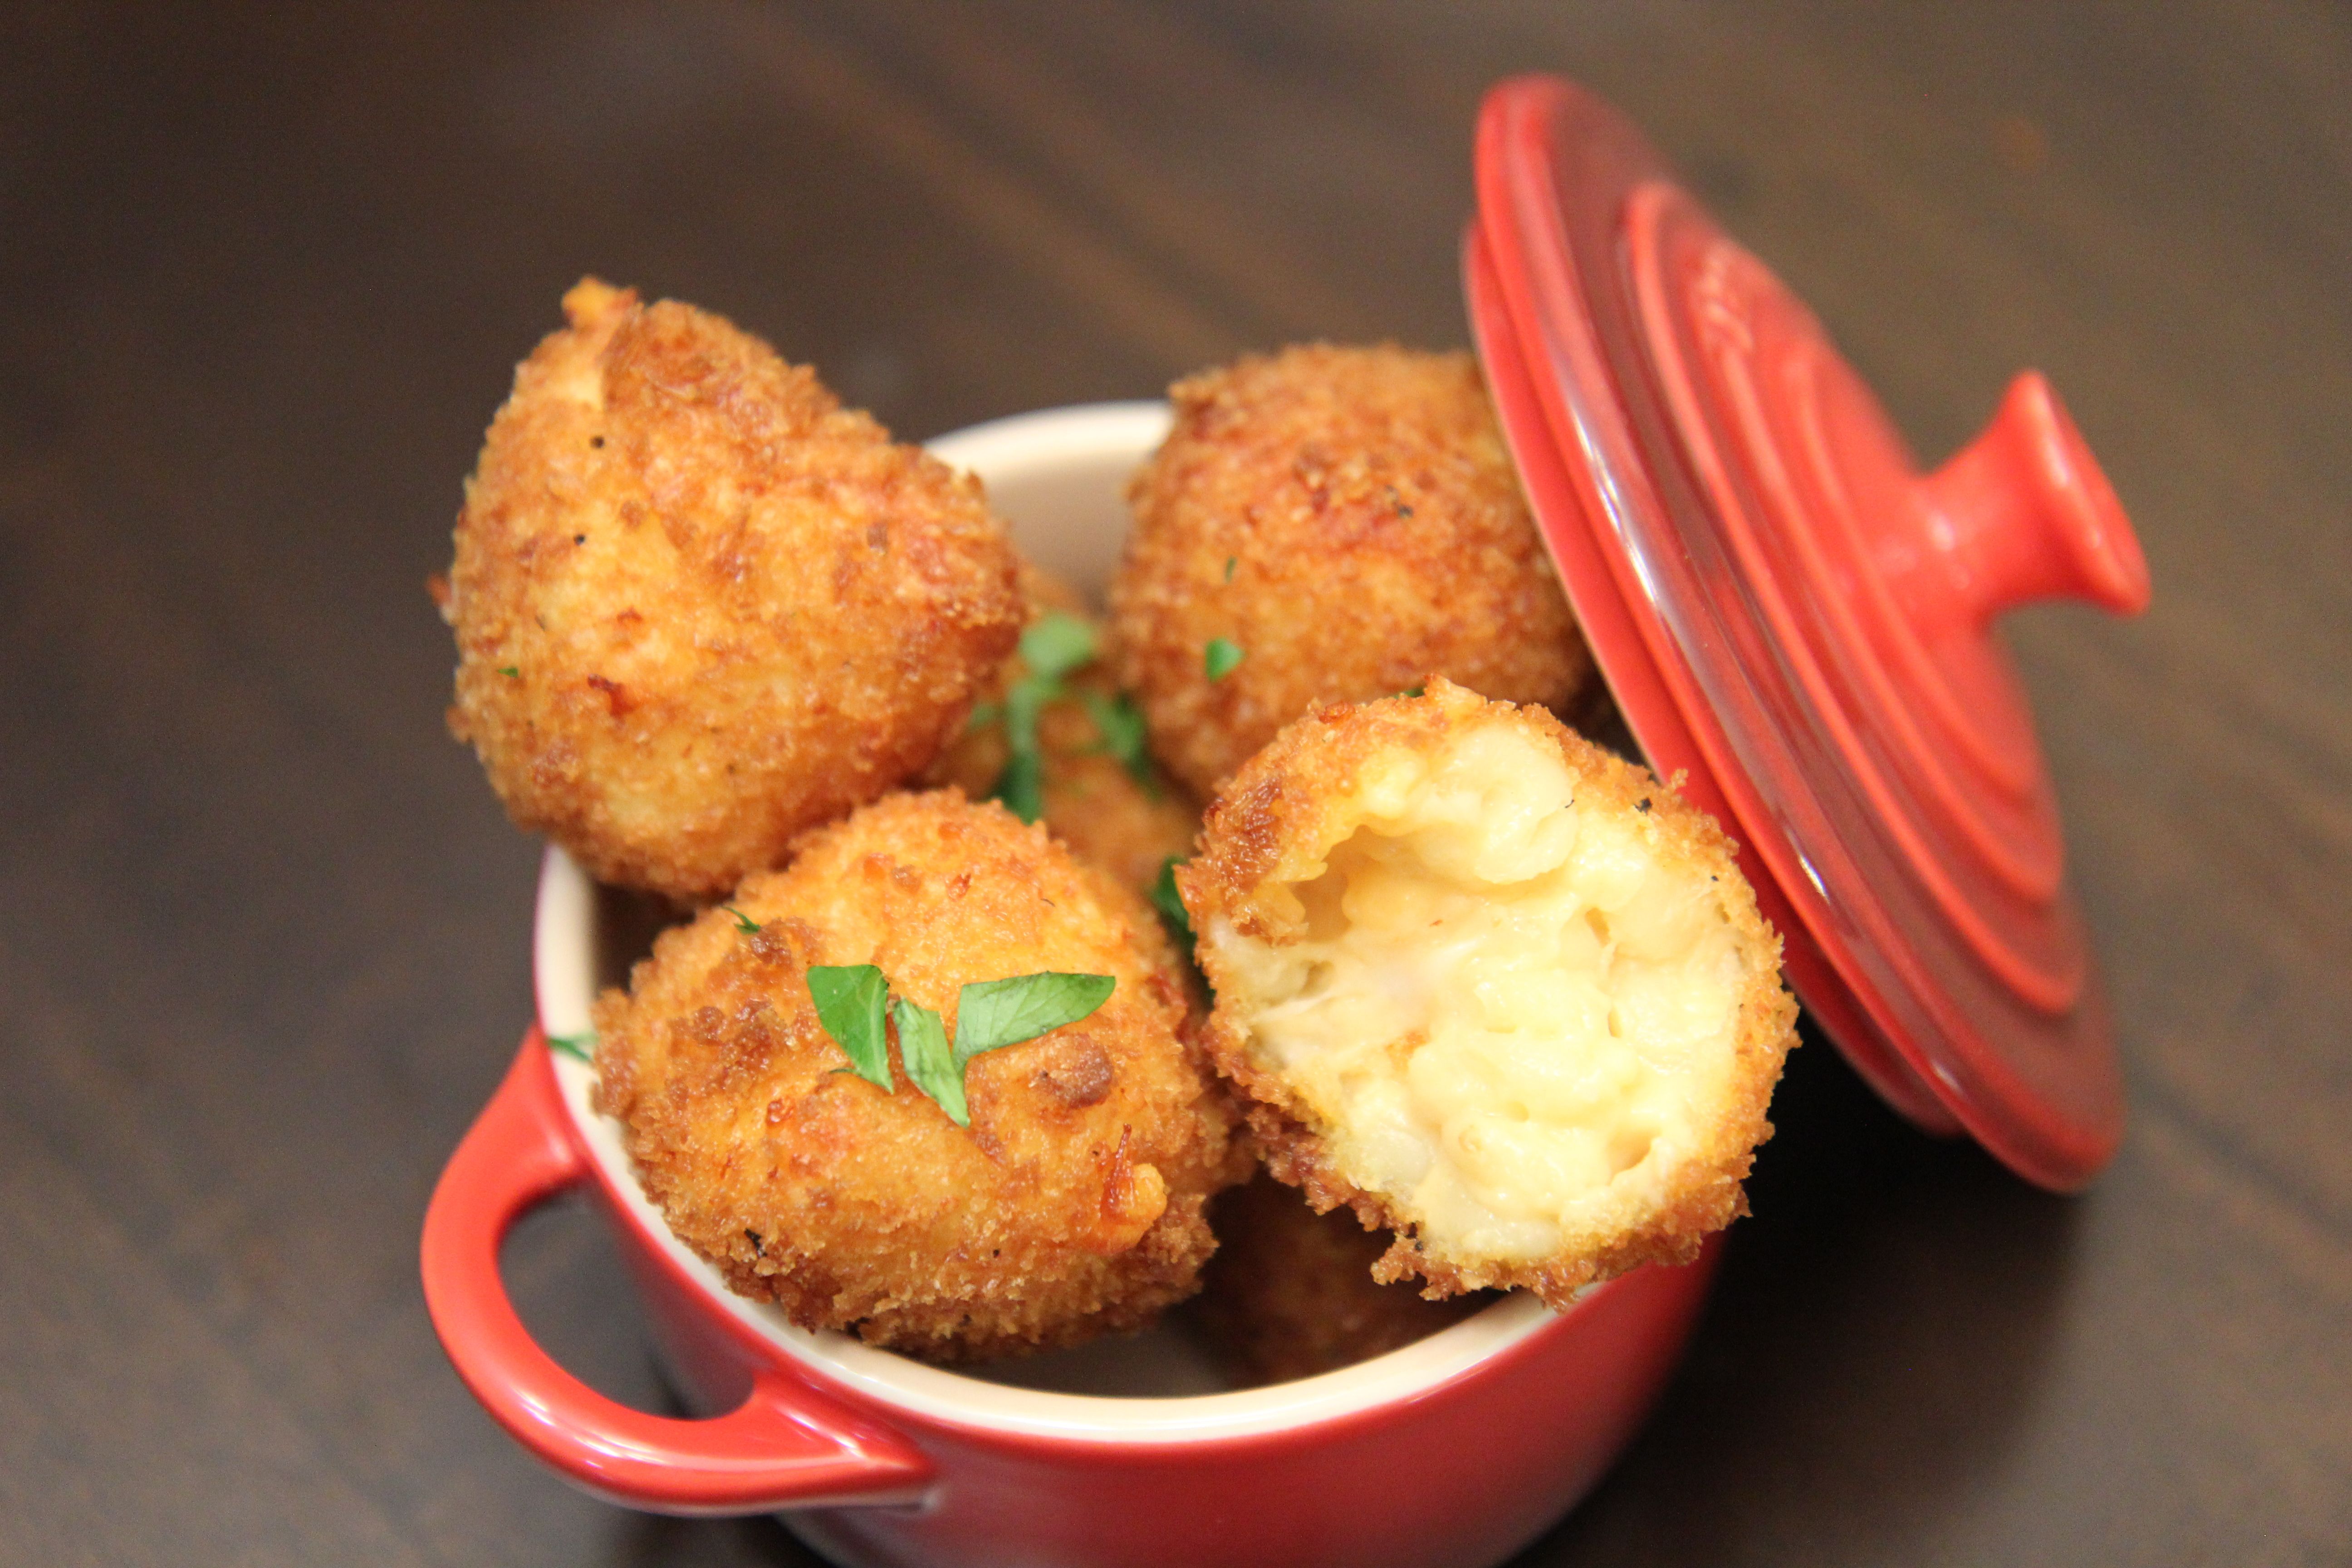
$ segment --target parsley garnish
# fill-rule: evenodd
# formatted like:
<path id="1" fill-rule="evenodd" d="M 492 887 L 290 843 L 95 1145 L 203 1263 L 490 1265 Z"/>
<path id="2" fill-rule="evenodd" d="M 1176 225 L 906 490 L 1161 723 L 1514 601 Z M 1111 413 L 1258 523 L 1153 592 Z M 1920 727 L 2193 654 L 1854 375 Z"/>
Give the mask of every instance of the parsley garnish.
<path id="1" fill-rule="evenodd" d="M 1213 639 L 1207 644 L 1204 652 L 1204 669 L 1208 679 L 1213 682 L 1221 680 L 1234 670 L 1245 658 L 1244 649 L 1230 639 L 1221 637 Z"/>
<path id="2" fill-rule="evenodd" d="M 1097 633 L 1085 620 L 1062 612 L 1049 612 L 1023 631 L 1018 647 L 1028 672 L 1007 691 L 1001 711 L 1010 756 L 991 794 L 1024 823 L 1034 823 L 1043 812 L 1044 759 L 1037 731 L 1039 716 L 1046 704 L 1066 694 L 1062 678 L 1093 659 L 1097 649 Z"/>
<path id="3" fill-rule="evenodd" d="M 1115 757 L 1154 800 L 1160 793 L 1147 751 L 1147 729 L 1143 714 L 1125 691 L 1108 698 L 1097 691 L 1087 690 L 1079 694 L 1100 739 L 1096 749 Z"/>
<path id="4" fill-rule="evenodd" d="M 1034 747 L 1014 751 L 998 777 L 992 795 L 1024 823 L 1035 823 L 1043 814 L 1043 783 L 1044 764 L 1042 753 Z"/>
<path id="5" fill-rule="evenodd" d="M 735 917 L 737 931 L 746 934 L 757 933 L 763 929 L 761 923 L 753 921 L 740 910 L 730 904 L 721 904 L 720 909 Z"/>
<path id="6" fill-rule="evenodd" d="M 520 679 L 520 670 L 518 666 L 509 665 L 498 668 L 498 673 L 510 679 Z"/>
<path id="7" fill-rule="evenodd" d="M 1223 569 L 1223 580 L 1228 584 L 1233 581 L 1237 565 L 1237 556 L 1229 556 L 1225 562 Z"/>
<path id="8" fill-rule="evenodd" d="M 583 1062 L 593 1062 L 593 1052 L 598 1038 L 596 1033 L 593 1030 L 572 1035 L 551 1035 L 546 1037 L 547 1045 Z"/>
<path id="9" fill-rule="evenodd" d="M 961 1063 L 984 1052 L 1032 1039 L 1087 1016 L 1098 1009 L 1115 990 L 1115 978 L 1107 975 L 1047 972 L 963 985 L 961 990 L 955 1055 Z"/>
<path id="10" fill-rule="evenodd" d="M 1019 644 L 1020 656 L 1030 668 L 1031 679 L 1058 679 L 1090 662 L 1097 652 L 1095 629 L 1078 616 L 1052 611 L 1024 629 Z"/>
<path id="11" fill-rule="evenodd" d="M 1073 696 L 1064 679 L 1092 662 L 1099 650 L 1096 630 L 1081 617 L 1051 611 L 1023 631 L 1019 647 L 1027 671 L 1005 694 L 1002 702 L 976 706 L 967 728 L 973 731 L 1002 721 L 1009 755 L 990 794 L 1026 824 L 1042 816 L 1045 761 L 1037 728 L 1045 706 Z M 1112 698 L 1087 689 L 1076 693 L 1099 735 L 1097 749 L 1115 756 L 1156 797 L 1157 790 L 1145 747 L 1145 730 L 1141 713 L 1123 692 Z"/>
<path id="12" fill-rule="evenodd" d="M 1108 975 L 1040 973 L 967 984 L 959 993 L 957 1038 L 949 1045 L 940 1014 L 900 995 L 887 995 L 887 1017 L 896 1027 L 902 1066 L 909 1081 L 941 1108 L 959 1127 L 971 1125 L 964 1087 L 970 1059 L 987 1051 L 1022 1043 L 1091 1016 L 1111 995 L 1117 982 Z M 851 1059 L 852 1071 L 892 1093 L 884 1026 L 887 982 L 877 965 L 813 966 L 807 972 L 821 1026 Z"/>
<path id="13" fill-rule="evenodd" d="M 852 1071 L 887 1092 L 895 1092 L 887 1059 L 884 1024 L 887 981 L 878 966 L 865 964 L 846 966 L 811 965 L 807 971 L 808 984 L 823 1027 L 850 1058 Z"/>
<path id="14" fill-rule="evenodd" d="M 1164 862 L 1150 896 L 1161 919 L 1189 960 L 1195 961 L 1195 937 L 1175 879 L 1175 870 L 1182 860 L 1171 855 Z"/>
<path id="15" fill-rule="evenodd" d="M 948 1045 L 940 1015 L 895 994 L 890 1000 L 890 1013 L 897 1028 L 902 1065 L 910 1082 L 941 1107 L 957 1125 L 968 1127 L 970 1119 L 965 1097 L 962 1068 Z"/>

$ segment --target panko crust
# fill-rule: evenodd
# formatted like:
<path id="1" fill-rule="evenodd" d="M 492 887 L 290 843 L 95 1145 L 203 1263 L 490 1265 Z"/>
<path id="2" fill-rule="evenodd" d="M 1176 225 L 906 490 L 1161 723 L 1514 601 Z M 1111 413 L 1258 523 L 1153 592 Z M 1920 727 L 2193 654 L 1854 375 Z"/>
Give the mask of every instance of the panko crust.
<path id="1" fill-rule="evenodd" d="M 1174 426 L 1129 489 L 1136 522 L 1108 595 L 1121 682 L 1141 699 L 1156 750 L 1171 773 L 1205 796 L 1286 723 L 1321 702 L 1365 700 L 1398 692 L 1434 671 L 1491 697 L 1570 712 L 1590 683 L 1593 666 L 1530 516 L 1476 366 L 1468 355 L 1314 344 L 1202 373 L 1173 385 Z M 1219 680 L 1208 679 L 1204 650 L 1220 637 L 1244 650 L 1241 663 Z"/>
<path id="2" fill-rule="evenodd" d="M 714 314 L 586 279 L 564 296 L 569 328 L 549 336 L 518 369 L 513 394 L 493 421 L 455 531 L 456 555 L 441 605 L 460 649 L 450 730 L 473 745 L 517 825 L 552 837 L 601 879 L 690 901 L 719 897 L 749 873 L 779 865 L 793 837 L 906 781 L 933 760 L 1011 648 L 1022 618 L 1013 552 L 973 479 L 890 437 L 866 414 L 843 410 L 814 375 Z"/>
<path id="3" fill-rule="evenodd" d="M 1331 1167 L 1317 1116 L 1281 1075 L 1254 1059 L 1232 991 L 1233 975 L 1212 941 L 1202 942 L 1197 955 L 1219 997 L 1204 1036 L 1215 1067 L 1244 1093 L 1247 1121 L 1268 1172 L 1304 1191 L 1318 1211 L 1349 1205 L 1367 1226 L 1392 1227 L 1398 1236 L 1373 1271 L 1384 1282 L 1419 1277 L 1433 1300 L 1482 1288 L 1528 1288 L 1561 1310 L 1581 1288 L 1649 1262 L 1675 1264 L 1695 1259 L 1706 1237 L 1748 1212 L 1742 1183 L 1772 1128 L 1766 1112 L 1787 1051 L 1795 1046 L 1796 1004 L 1780 979 L 1780 944 L 1735 863 L 1737 847 L 1715 822 L 1643 769 L 1582 739 L 1539 708 L 1487 701 L 1442 679 L 1432 679 L 1423 696 L 1323 708 L 1291 725 L 1244 767 L 1208 810 L 1200 851 L 1176 876 L 1197 931 L 1223 921 L 1239 935 L 1276 945 L 1302 940 L 1307 917 L 1286 885 L 1318 874 L 1318 846 L 1328 841 L 1366 763 L 1397 745 L 1429 754 L 1475 724 L 1514 724 L 1558 747 L 1576 778 L 1576 806 L 1632 820 L 1662 861 L 1715 879 L 1742 962 L 1733 1093 L 1717 1108 L 1705 1145 L 1684 1163 L 1643 1219 L 1591 1250 L 1534 1263 L 1437 1258 L 1424 1251 L 1412 1222 L 1381 1194 L 1354 1185 Z"/>
<path id="4" fill-rule="evenodd" d="M 1204 1289 L 1184 1312 L 1244 1387 L 1268 1384 L 1334 1371 L 1416 1342 L 1490 1304 L 1483 1294 L 1427 1300 L 1406 1285 L 1377 1282 L 1371 1272 L 1392 1240 L 1386 1232 L 1367 1229 L 1352 1212 L 1316 1212 L 1294 1188 L 1262 1175 L 1217 1197 L 1209 1215 L 1220 1245 L 1205 1273 Z"/>
<path id="5" fill-rule="evenodd" d="M 803 840 L 787 869 L 749 879 L 730 904 L 761 929 L 748 933 L 724 908 L 662 934 L 625 992 L 607 991 L 595 1008 L 600 1108 L 621 1120 L 646 1192 L 680 1237 L 746 1295 L 774 1300 L 803 1327 L 851 1331 L 869 1342 L 936 1362 L 989 1359 L 1136 1328 L 1193 1291 L 1213 1244 L 1203 1203 L 1249 1168 L 1230 1102 L 1192 1041 L 1179 961 L 1143 902 L 1003 809 L 944 792 L 891 795 Z M 951 1039 L 962 984 L 1043 971 L 1108 973 L 1118 984 L 1100 1010 L 1043 1037 L 974 1058 L 966 1079 L 971 1126 L 963 1130 L 907 1080 L 893 1045 L 894 1093 L 858 1079 L 818 1020 L 805 978 L 809 964 L 877 963 L 897 993 L 940 1012 Z"/>
<path id="6" fill-rule="evenodd" d="M 1134 890 L 1149 893 L 1168 860 L 1188 855 L 1200 825 L 1201 806 L 1190 792 L 1153 765 L 1149 779 L 1139 779 L 1104 748 L 1104 742 L 1079 693 L 1116 697 L 1107 658 L 1100 657 L 1065 679 L 1071 695 L 1045 705 L 1038 718 L 1038 736 L 1045 761 L 1041 822 L 1084 862 L 1097 866 Z M 970 729 L 926 772 L 926 784 L 956 786 L 976 800 L 992 793 L 1011 754 L 1001 721 Z M 1081 600 L 1057 580 L 1024 564 L 1024 591 L 1032 622 L 1052 612 L 1074 616 L 1096 626 L 1100 647 L 1105 629 L 1083 610 Z M 1016 651 L 982 697 L 994 704 L 1029 670 Z"/>

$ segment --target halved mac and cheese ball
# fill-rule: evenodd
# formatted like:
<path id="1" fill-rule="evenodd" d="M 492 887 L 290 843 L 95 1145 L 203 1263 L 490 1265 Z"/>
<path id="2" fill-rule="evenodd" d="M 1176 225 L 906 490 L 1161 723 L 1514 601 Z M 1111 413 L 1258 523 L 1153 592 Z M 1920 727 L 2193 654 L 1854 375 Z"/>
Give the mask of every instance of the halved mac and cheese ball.
<path id="1" fill-rule="evenodd" d="M 1688 1260 L 1705 1237 L 1746 1210 L 1741 1188 L 1792 1033 L 1797 1007 L 1779 980 L 1779 946 L 1717 825 L 1638 768 L 1583 741 L 1549 717 L 1433 679 L 1425 696 L 1324 709 L 1293 724 L 1237 773 L 1208 815 L 1202 851 L 1178 876 L 1217 999 L 1208 1038 L 1219 1068 L 1242 1087 L 1269 1168 L 1324 1210 L 1344 1204 L 1400 1237 L 1373 1270 L 1383 1280 L 1419 1276 L 1434 1297 L 1486 1287 L 1528 1287 L 1559 1307 L 1580 1287 L 1652 1260 Z"/>

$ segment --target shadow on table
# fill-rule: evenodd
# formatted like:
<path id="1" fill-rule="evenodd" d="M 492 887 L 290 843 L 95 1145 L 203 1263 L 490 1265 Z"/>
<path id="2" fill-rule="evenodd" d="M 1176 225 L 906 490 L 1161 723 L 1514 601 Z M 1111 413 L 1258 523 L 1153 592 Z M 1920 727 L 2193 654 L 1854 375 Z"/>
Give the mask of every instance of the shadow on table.
<path id="1" fill-rule="evenodd" d="M 612 1554 L 599 1561 L 615 1565 L 643 1565 L 647 1568 L 700 1568 L 705 1565 L 757 1565 L 761 1568 L 824 1568 L 824 1561 L 802 1545 L 773 1520 L 766 1517 L 691 1520 L 639 1514 L 625 1519 L 614 1531 Z"/>
<path id="2" fill-rule="evenodd" d="M 1516 1564 L 1892 1561 L 1925 1522 L 1959 1506 L 2010 1449 L 2064 1313 L 2079 1205 L 2027 1185 L 1969 1142 L 1929 1140 L 1886 1109 L 1809 1022 L 1772 1107 L 1778 1133 L 1760 1153 L 1748 1186 L 1754 1215 L 1736 1226 L 1717 1287 L 1683 1366 L 1645 1430 L 1601 1489 Z"/>

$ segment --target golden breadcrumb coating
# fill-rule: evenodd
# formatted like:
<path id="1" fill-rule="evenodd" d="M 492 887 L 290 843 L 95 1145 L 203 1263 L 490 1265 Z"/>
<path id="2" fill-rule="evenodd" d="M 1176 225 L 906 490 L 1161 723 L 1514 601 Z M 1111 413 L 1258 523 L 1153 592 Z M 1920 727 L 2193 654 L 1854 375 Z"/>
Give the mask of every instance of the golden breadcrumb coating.
<path id="1" fill-rule="evenodd" d="M 569 329 L 551 334 L 520 367 L 467 487 L 443 605 L 461 653 L 450 729 L 475 747 L 517 825 L 550 835 L 601 879 L 691 901 L 720 896 L 747 874 L 778 865 L 793 837 L 895 786 L 931 763 L 1012 647 L 1021 618 L 1013 551 L 973 480 L 903 445 L 865 414 L 842 410 L 815 376 L 719 317 L 671 300 L 641 307 L 635 294 L 589 279 L 564 297 Z"/>
<path id="2" fill-rule="evenodd" d="M 1343 1204 L 1400 1235 L 1375 1271 L 1383 1280 L 1419 1275 L 1432 1294 L 1525 1285 L 1559 1308 L 1581 1286 L 1651 1260 L 1687 1261 L 1706 1236 L 1746 1211 L 1740 1184 L 1769 1127 L 1764 1113 L 1793 1034 L 1796 1007 L 1779 980 L 1779 949 L 1718 826 L 1643 771 L 1581 740 L 1538 709 L 1488 701 L 1441 679 L 1423 697 L 1324 708 L 1289 726 L 1235 776 L 1208 813 L 1202 850 L 1178 875 L 1217 1000 L 1207 1037 L 1218 1068 L 1250 1095 L 1249 1120 L 1270 1170 L 1324 1210 Z"/>
<path id="3" fill-rule="evenodd" d="M 1220 1247 L 1205 1271 L 1203 1290 L 1184 1312 L 1243 1387 L 1267 1384 L 1338 1370 L 1418 1341 L 1489 1305 L 1494 1297 L 1481 1293 L 1429 1301 L 1408 1285 L 1379 1283 L 1370 1271 L 1391 1243 L 1387 1232 L 1367 1230 L 1351 1212 L 1316 1213 L 1297 1191 L 1262 1174 L 1220 1196 L 1211 1205 L 1210 1220 Z"/>
<path id="4" fill-rule="evenodd" d="M 1157 752 L 1171 772 L 1204 796 L 1286 724 L 1321 701 L 1370 700 L 1408 689 L 1433 671 L 1495 698 L 1570 710 L 1593 668 L 1527 507 L 1476 367 L 1467 355 L 1312 345 L 1249 359 L 1176 383 L 1174 427 L 1129 487 L 1136 523 L 1108 594 L 1121 682 L 1141 700 Z M 1215 638 L 1240 649 L 1240 664 L 1213 680 L 1206 658 Z"/>
<path id="5" fill-rule="evenodd" d="M 1045 705 L 1038 719 L 1038 735 L 1045 763 L 1040 821 L 1080 858 L 1139 891 L 1150 892 L 1168 859 L 1189 854 L 1200 823 L 1201 808 L 1190 793 L 1149 763 L 1149 777 L 1139 778 L 1111 753 L 1078 693 L 1115 697 L 1106 658 L 1099 658 L 1064 679 L 1071 695 Z M 958 786 L 972 798 L 985 798 L 995 789 L 1010 753 L 1002 721 L 971 727 L 925 774 L 926 784 Z M 1024 563 L 1024 590 L 1033 621 L 1053 612 L 1077 616 L 1103 635 L 1100 624 L 1084 614 L 1079 596 L 1048 574 Z M 1016 652 L 982 698 L 996 705 L 1029 668 Z"/>
<path id="6" fill-rule="evenodd" d="M 982 1360 L 1135 1328 L 1192 1291 L 1213 1243 L 1202 1215 L 1206 1197 L 1245 1174 L 1248 1162 L 1223 1090 L 1190 1042 L 1183 977 L 1157 919 L 1139 900 L 999 807 L 944 792 L 890 795 L 803 839 L 786 870 L 750 878 L 730 901 L 757 931 L 723 908 L 663 934 L 625 993 L 609 990 L 596 1005 L 600 1108 L 620 1119 L 647 1193 L 679 1237 L 746 1295 L 773 1300 L 800 1325 L 852 1331 L 869 1342 L 936 1361 Z M 974 1058 L 968 1070 L 969 1130 L 910 1084 L 893 1045 L 894 1093 L 859 1079 L 814 1013 L 809 965 L 878 964 L 895 993 L 940 1013 L 950 1040 L 962 984 L 1046 971 L 1113 975 L 1117 988 L 1097 1013 L 1044 1037 Z"/>

